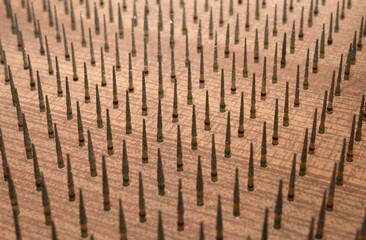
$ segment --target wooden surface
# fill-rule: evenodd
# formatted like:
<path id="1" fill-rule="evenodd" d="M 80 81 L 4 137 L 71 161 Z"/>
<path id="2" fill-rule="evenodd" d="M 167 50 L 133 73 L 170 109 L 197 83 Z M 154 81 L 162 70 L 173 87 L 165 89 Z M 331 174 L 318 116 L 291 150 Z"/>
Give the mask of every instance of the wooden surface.
<path id="1" fill-rule="evenodd" d="M 334 161 L 339 161 L 344 136 L 348 142 L 353 114 L 358 114 L 362 95 L 366 93 L 366 51 L 357 51 L 357 65 L 352 65 L 350 80 L 341 82 L 341 97 L 334 97 L 334 113 L 326 116 L 326 134 L 316 135 L 316 153 L 308 156 L 306 177 L 296 176 L 296 194 L 294 203 L 286 200 L 293 152 L 298 153 L 296 172 L 298 170 L 305 128 L 309 128 L 310 135 L 314 109 L 318 107 L 318 125 L 323 99 L 324 89 L 329 89 L 333 69 L 337 70 L 341 53 L 345 56 L 355 30 L 359 31 L 361 17 L 366 11 L 366 3 L 362 0 L 353 0 L 351 9 L 345 9 L 345 19 L 340 21 L 340 32 L 333 33 L 334 45 L 325 47 L 325 59 L 319 59 L 319 70 L 318 74 L 309 73 L 309 90 L 300 89 L 300 108 L 293 108 L 297 64 L 300 64 L 302 86 L 307 48 L 310 48 L 310 65 L 312 61 L 316 37 L 320 40 L 322 24 L 326 23 L 326 39 L 328 34 L 330 11 L 336 12 L 336 0 L 327 0 L 325 7 L 319 3 L 319 16 L 313 16 L 313 27 L 307 28 L 309 0 L 294 1 L 294 12 L 288 12 L 287 24 L 282 23 L 283 0 L 267 1 L 267 8 L 260 7 L 260 20 L 254 20 L 255 1 L 250 1 L 250 32 L 245 32 L 246 1 L 240 5 L 234 1 L 234 15 L 229 17 L 229 1 L 224 1 L 224 27 L 219 27 L 219 1 L 209 1 L 214 17 L 214 29 L 218 31 L 218 63 L 225 71 L 225 91 L 226 109 L 231 111 L 232 155 L 230 159 L 224 158 L 224 151 L 227 113 L 219 113 L 220 73 L 212 72 L 214 41 L 208 39 L 209 12 L 204 12 L 204 0 L 197 1 L 198 17 L 201 21 L 205 63 L 205 89 L 198 88 L 200 55 L 196 51 L 198 24 L 193 23 L 193 1 L 186 0 L 187 26 L 189 32 L 190 56 L 192 63 L 193 96 L 197 114 L 198 151 L 190 150 L 192 106 L 186 104 L 187 84 L 187 69 L 184 64 L 185 56 L 185 36 L 181 35 L 182 11 L 178 1 L 174 1 L 175 37 L 175 59 L 178 84 L 179 118 L 182 133 L 184 172 L 176 172 L 176 124 L 172 123 L 173 85 L 170 80 L 169 15 L 169 0 L 162 1 L 164 28 L 162 36 L 164 96 L 162 101 L 164 142 L 159 144 L 156 140 L 158 89 L 157 38 L 158 4 L 150 0 L 148 57 L 149 61 L 149 74 L 146 78 L 149 114 L 146 118 L 149 155 L 149 164 L 141 165 L 142 128 L 141 101 L 141 72 L 143 68 L 143 0 L 136 1 L 138 25 L 135 29 L 137 56 L 132 59 L 135 92 L 130 95 L 133 134 L 125 135 L 125 90 L 128 86 L 128 54 L 131 50 L 131 21 L 133 6 L 132 1 L 127 1 L 127 11 L 123 12 L 125 38 L 119 40 L 122 71 L 117 73 L 120 109 L 112 109 L 112 67 L 115 63 L 114 33 L 118 30 L 117 1 L 112 0 L 115 23 L 108 22 L 108 1 L 102 8 L 97 3 L 102 34 L 96 35 L 94 29 L 93 1 L 90 1 L 92 19 L 85 19 L 85 3 L 74 2 L 77 31 L 71 31 L 70 16 L 64 13 L 63 2 L 54 0 L 50 3 L 57 6 L 59 24 L 64 23 L 69 44 L 74 41 L 79 79 L 78 83 L 72 81 L 72 62 L 65 60 L 63 43 L 56 43 L 55 27 L 48 27 L 48 13 L 43 11 L 41 1 L 34 2 L 36 17 L 40 19 L 43 34 L 48 38 L 54 69 L 54 56 L 58 56 L 63 88 L 65 93 L 65 76 L 69 76 L 74 120 L 66 120 L 65 97 L 57 98 L 56 77 L 48 74 L 47 57 L 39 54 L 39 40 L 33 36 L 33 24 L 27 22 L 26 8 L 21 8 L 21 1 L 12 1 L 13 10 L 17 15 L 34 72 L 39 69 L 44 93 L 49 95 L 53 121 L 57 123 L 65 160 L 70 152 L 76 190 L 83 188 L 89 231 L 97 239 L 119 239 L 118 216 L 118 199 L 122 198 L 129 239 L 157 239 L 158 210 L 162 209 L 165 239 L 199 239 L 199 222 L 204 221 L 206 239 L 214 239 L 216 235 L 217 194 L 221 194 L 224 234 L 225 239 L 242 239 L 248 235 L 255 239 L 260 239 L 265 207 L 269 207 L 269 239 L 306 239 L 312 215 L 317 219 L 324 189 L 329 187 Z M 0 35 L 19 95 L 21 106 L 26 115 L 31 138 L 36 146 L 41 169 L 47 183 L 53 217 L 60 239 L 80 239 L 79 218 L 79 197 L 71 204 L 68 199 L 66 167 L 58 170 L 54 140 L 48 140 L 46 114 L 39 112 L 37 91 L 30 91 L 28 70 L 23 70 L 21 52 L 17 50 L 16 35 L 11 35 L 10 20 L 5 17 L 5 4 L 0 4 Z M 21 231 L 24 239 L 51 239 L 51 229 L 45 225 L 40 192 L 35 191 L 32 161 L 26 160 L 22 132 L 17 131 L 16 110 L 12 105 L 9 86 L 2 83 L 0 93 L 0 123 L 19 202 Z M 324 239 L 352 239 L 364 216 L 366 189 L 366 144 L 364 139 L 354 144 L 354 162 L 345 164 L 344 186 L 336 186 L 334 212 L 326 212 Z M 95 85 L 101 83 L 100 62 L 100 49 L 104 43 L 102 12 L 106 14 L 110 51 L 104 54 L 108 87 L 100 87 L 102 114 L 105 124 L 106 108 L 110 108 L 115 154 L 107 157 L 107 161 L 112 209 L 108 212 L 103 212 L 101 155 L 106 153 L 106 127 L 98 129 L 96 125 Z M 80 103 L 85 134 L 87 129 L 91 130 L 99 177 L 90 178 L 87 147 L 79 148 L 77 136 L 76 103 L 78 99 Z M 2 181 L 0 185 L 0 239 L 15 239 L 14 228 L 7 183 Z M 257 76 L 257 119 L 249 119 L 251 78 L 242 78 L 244 36 L 248 42 L 249 77 L 254 71 Z M 287 31 L 287 64 L 285 69 L 278 68 L 278 84 L 271 83 L 275 41 L 279 44 L 278 64 L 280 64 L 283 31 Z M 81 47 L 79 11 L 83 11 L 86 37 L 90 26 L 92 30 L 94 48 L 97 64 L 94 68 L 90 65 L 89 38 L 86 47 Z M 279 178 L 283 178 L 283 210 L 281 231 L 273 228 L 274 209 Z M 146 201 L 147 223 L 138 223 L 138 171 L 142 171 Z M 198 153 L 202 156 L 205 206 L 196 206 L 196 174 Z M 178 178 L 182 178 L 185 215 L 185 232 L 177 232 Z M 156 179 L 157 159 L 157 147 L 161 147 L 167 194 L 159 197 Z M 232 214 L 235 167 L 239 167 L 241 207 L 241 217 L 235 218 Z M 122 187 L 122 139 L 126 139 L 131 183 L 129 187 Z M 215 132 L 219 183 L 210 182 L 211 136 Z M 246 191 L 250 142 L 254 144 L 255 192 Z M 268 168 L 259 167 L 263 120 L 267 122 Z M 270 141 L 272 133 L 275 98 L 279 98 L 279 145 L 273 146 Z M 290 86 L 290 127 L 282 127 L 283 106 L 286 80 Z M 237 138 L 241 91 L 245 95 L 245 138 Z M 87 62 L 92 103 L 84 104 L 83 61 Z M 267 56 L 267 100 L 259 100 L 263 63 L 263 56 Z M 204 131 L 205 90 L 210 93 L 211 132 Z M 236 52 L 237 94 L 230 94 L 232 50 Z M 289 54 L 292 19 L 296 20 L 296 54 Z M 255 28 L 259 28 L 260 63 L 253 62 Z M 269 16 L 269 50 L 263 50 L 265 14 Z M 226 23 L 230 23 L 230 58 L 224 58 Z M 304 40 L 300 41 L 297 36 L 299 27 L 301 6 L 305 6 L 304 21 Z M 274 3 L 278 4 L 278 37 L 272 37 Z M 235 14 L 239 12 L 240 26 L 240 43 L 234 46 Z M 3 66 L 0 67 L 1 81 L 4 81 Z"/>

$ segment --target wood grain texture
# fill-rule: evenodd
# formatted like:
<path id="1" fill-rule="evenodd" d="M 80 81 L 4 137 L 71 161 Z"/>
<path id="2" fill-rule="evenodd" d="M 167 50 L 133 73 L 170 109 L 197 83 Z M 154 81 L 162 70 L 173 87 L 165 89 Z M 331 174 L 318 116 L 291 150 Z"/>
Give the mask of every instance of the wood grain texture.
<path id="1" fill-rule="evenodd" d="M 70 152 L 76 190 L 81 186 L 84 195 L 89 231 L 97 239 L 119 239 L 118 216 L 118 199 L 122 198 L 129 239 L 157 239 L 158 209 L 162 211 L 166 239 L 199 239 L 199 222 L 204 221 L 206 239 L 215 239 L 217 195 L 221 193 L 224 233 L 225 239 L 244 239 L 248 234 L 254 239 L 260 239 L 265 207 L 269 207 L 269 239 L 306 239 L 311 217 L 317 220 L 324 189 L 329 187 L 334 161 L 339 161 L 343 138 L 347 138 L 348 143 L 353 114 L 358 114 L 362 95 L 366 93 L 366 51 L 357 51 L 357 65 L 352 65 L 350 80 L 341 82 L 341 97 L 334 96 L 334 113 L 326 116 L 326 134 L 317 134 L 315 155 L 308 155 L 306 177 L 296 176 L 296 194 L 294 203 L 283 199 L 282 229 L 273 229 L 274 209 L 279 179 L 283 178 L 283 195 L 287 194 L 293 152 L 298 153 L 296 170 L 298 171 L 305 127 L 311 131 L 314 109 L 318 107 L 318 125 L 323 99 L 324 89 L 329 89 L 333 70 L 337 71 L 340 55 L 346 54 L 355 30 L 359 31 L 362 14 L 366 13 L 366 1 L 353 0 L 351 9 L 345 9 L 345 19 L 340 21 L 340 31 L 333 34 L 333 46 L 325 45 L 325 59 L 319 59 L 319 73 L 309 73 L 309 90 L 300 89 L 300 108 L 293 108 L 297 64 L 300 64 L 302 86 L 307 48 L 310 48 L 310 68 L 316 39 L 320 40 L 322 24 L 326 23 L 326 39 L 328 31 L 330 12 L 336 13 L 336 0 L 327 0 L 325 6 L 319 4 L 319 16 L 313 16 L 313 27 L 307 28 L 307 22 L 310 0 L 294 1 L 294 11 L 288 13 L 287 24 L 282 23 L 283 0 L 268 1 L 265 8 L 260 7 L 260 20 L 254 20 L 255 0 L 250 1 L 250 31 L 245 31 L 246 0 L 240 5 L 234 0 L 234 15 L 229 17 L 229 1 L 224 1 L 224 27 L 219 27 L 220 1 L 209 0 L 214 18 L 214 30 L 218 32 L 218 64 L 225 72 L 225 93 L 226 109 L 231 112 L 232 154 L 230 159 L 224 158 L 226 123 L 227 113 L 219 113 L 220 87 L 220 73 L 212 72 L 214 41 L 208 38 L 209 12 L 204 12 L 204 0 L 197 1 L 198 17 L 202 22 L 202 43 L 204 47 L 205 71 L 205 89 L 198 89 L 200 56 L 196 51 L 198 24 L 193 23 L 193 1 L 185 0 L 188 26 L 190 57 L 192 64 L 193 100 L 196 107 L 198 138 L 198 151 L 190 150 L 192 106 L 186 104 L 187 90 L 187 69 L 185 65 L 185 38 L 182 34 L 182 9 L 177 1 L 173 1 L 175 26 L 175 60 L 178 85 L 178 108 L 182 137 L 184 172 L 176 172 L 176 150 L 177 124 L 172 122 L 174 84 L 170 80 L 170 53 L 169 0 L 162 1 L 164 29 L 161 33 L 163 61 L 164 98 L 162 102 L 164 143 L 156 143 L 158 91 L 157 35 L 158 3 L 150 0 L 148 56 L 150 73 L 146 78 L 148 113 L 146 118 L 149 159 L 148 165 L 141 164 L 142 130 L 141 99 L 141 72 L 143 68 L 143 17 L 145 0 L 136 0 L 138 25 L 135 29 L 137 56 L 132 58 L 135 93 L 130 94 L 132 122 L 132 135 L 125 135 L 125 91 L 128 87 L 128 54 L 131 50 L 131 18 L 133 14 L 133 1 L 127 1 L 127 11 L 122 12 L 125 38 L 118 40 L 122 69 L 117 74 L 120 109 L 112 109 L 112 67 L 115 63 L 114 33 L 118 30 L 117 1 L 112 0 L 115 23 L 108 22 L 108 1 L 102 7 L 97 3 L 102 32 L 97 36 L 94 31 L 93 8 L 94 1 L 90 1 L 92 19 L 86 19 L 85 3 L 74 0 L 76 31 L 71 30 L 70 15 L 65 15 L 63 2 L 52 0 L 50 6 L 57 5 L 59 25 L 64 24 L 71 54 L 70 42 L 74 42 L 79 82 L 72 82 L 72 62 L 65 60 L 63 43 L 57 43 L 55 27 L 48 27 L 48 13 L 43 11 L 41 1 L 33 2 L 36 15 L 40 20 L 43 35 L 47 35 L 54 68 L 54 57 L 58 55 L 63 88 L 65 93 L 65 76 L 69 77 L 74 120 L 66 120 L 65 97 L 57 97 L 56 76 L 48 74 L 47 57 L 39 54 L 39 39 L 33 37 L 33 24 L 27 22 L 26 8 L 21 8 L 21 1 L 12 1 L 13 12 L 17 14 L 19 24 L 34 71 L 39 70 L 44 93 L 49 97 L 53 121 L 57 124 L 65 160 Z M 0 4 L 0 35 L 19 95 L 21 106 L 26 115 L 32 142 L 36 145 L 40 166 L 47 183 L 53 217 L 60 239 L 80 239 L 79 218 L 79 196 L 73 204 L 68 201 L 67 177 L 66 168 L 58 169 L 54 140 L 48 139 L 46 114 L 39 112 L 37 91 L 29 91 L 29 72 L 23 69 L 21 52 L 17 50 L 16 35 L 11 34 L 10 20 L 5 17 L 5 4 Z M 40 192 L 35 191 L 32 161 L 26 160 L 22 132 L 17 131 L 16 110 L 12 105 L 9 85 L 4 85 L 3 64 L 0 70 L 1 81 L 0 92 L 0 124 L 18 197 L 20 212 L 19 220 L 23 239 L 51 239 L 51 228 L 45 225 Z M 343 187 L 336 186 L 334 212 L 326 212 L 324 239 L 352 239 L 364 216 L 366 189 L 365 139 L 354 144 L 354 162 L 345 164 Z M 104 123 L 106 115 L 106 107 L 110 109 L 115 154 L 107 157 L 111 205 L 111 211 L 103 212 L 101 154 L 107 154 L 106 125 L 101 129 L 96 127 L 95 84 L 101 84 L 100 48 L 104 46 L 103 29 L 103 13 L 106 14 L 110 52 L 104 53 L 107 81 L 107 87 L 99 87 Z M 87 129 L 91 131 L 99 175 L 95 178 L 90 178 L 87 147 L 78 148 L 76 110 L 76 100 L 80 101 L 85 138 Z M 0 181 L 0 239 L 15 239 L 13 220 L 6 182 Z M 271 84 L 275 42 L 279 45 L 278 66 L 280 62 L 283 32 L 287 32 L 287 66 L 283 69 L 278 68 L 278 84 Z M 89 38 L 86 47 L 81 46 L 79 11 L 84 15 L 85 33 L 88 38 L 88 27 L 92 29 L 94 50 L 97 63 L 95 67 L 90 65 Z M 198 153 L 202 158 L 205 206 L 196 207 L 196 174 Z M 146 203 L 147 223 L 138 223 L 138 174 L 142 170 Z M 182 178 L 185 215 L 185 232 L 177 232 L 178 178 Z M 156 177 L 157 163 L 157 147 L 161 148 L 167 195 L 159 197 Z M 215 133 L 218 162 L 218 183 L 210 182 L 211 133 Z M 237 166 L 239 170 L 241 205 L 241 216 L 236 218 L 232 215 L 235 172 Z M 254 144 L 255 192 L 246 191 L 250 142 Z M 126 139 L 131 183 L 128 187 L 122 187 L 122 139 Z M 263 121 L 267 122 L 268 168 L 259 168 Z M 255 71 L 257 78 L 257 119 L 249 119 L 252 75 Z M 282 118 L 286 80 L 290 87 L 290 127 L 282 127 Z M 279 145 L 273 147 L 271 140 L 275 102 L 279 98 Z M 245 97 L 245 138 L 237 138 L 241 91 Z M 267 56 L 267 100 L 259 100 L 264 56 Z M 211 132 L 204 131 L 205 90 L 210 93 Z M 84 103 L 83 61 L 87 62 L 91 100 L 89 104 Z M 230 94 L 232 51 L 236 53 L 237 94 Z M 247 37 L 249 78 L 242 78 L 244 36 Z M 296 20 L 296 53 L 291 55 L 289 48 L 292 20 Z M 255 28 L 259 30 L 260 63 L 253 63 Z M 224 58 L 226 23 L 230 23 L 230 58 Z M 269 49 L 263 50 L 265 15 L 269 16 Z M 301 6 L 305 6 L 304 21 L 304 41 L 297 38 L 301 12 Z M 239 12 L 240 26 L 240 43 L 234 46 L 235 15 Z M 278 36 L 272 36 L 274 3 L 278 6 Z"/>

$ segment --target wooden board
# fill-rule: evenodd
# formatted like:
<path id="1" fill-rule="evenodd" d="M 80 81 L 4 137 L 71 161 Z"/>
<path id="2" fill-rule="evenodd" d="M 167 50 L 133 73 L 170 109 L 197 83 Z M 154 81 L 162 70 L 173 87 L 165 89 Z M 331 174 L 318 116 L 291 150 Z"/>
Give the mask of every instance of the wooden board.
<path id="1" fill-rule="evenodd" d="M 294 11 L 288 13 L 287 24 L 282 23 L 283 0 L 268 1 L 265 8 L 260 7 L 260 21 L 254 18 L 255 1 L 250 1 L 250 31 L 244 31 L 246 2 L 240 5 L 234 1 L 234 15 L 229 16 L 229 0 L 224 3 L 224 25 L 230 24 L 230 58 L 224 58 L 226 27 L 219 27 L 220 1 L 209 0 L 214 18 L 214 28 L 218 33 L 218 64 L 225 72 L 225 93 L 226 109 L 231 112 L 232 158 L 224 158 L 226 123 L 227 113 L 219 113 L 220 87 L 220 73 L 212 72 L 214 41 L 208 38 L 209 12 L 204 12 L 204 1 L 197 1 L 198 17 L 202 22 L 202 43 L 204 47 L 205 71 L 205 89 L 199 89 L 199 72 L 200 56 L 196 51 L 198 24 L 193 22 L 193 1 L 185 1 L 186 7 L 194 102 L 197 114 L 198 151 L 190 150 L 192 106 L 186 104 L 187 84 L 187 69 L 185 65 L 185 38 L 182 34 L 182 9 L 177 1 L 173 1 L 175 25 L 175 59 L 179 96 L 179 122 L 182 132 L 184 172 L 176 172 L 176 144 L 177 124 L 172 123 L 173 97 L 174 84 L 170 81 L 169 14 L 169 1 L 162 1 L 164 29 L 161 33 L 163 58 L 164 99 L 162 99 L 164 143 L 156 143 L 158 92 L 157 36 L 158 4 L 150 0 L 148 55 L 150 73 L 146 78 L 149 114 L 146 118 L 149 155 L 149 164 L 141 165 L 142 128 L 141 101 L 141 72 L 143 68 L 143 17 L 145 0 L 136 0 L 138 25 L 135 29 L 137 56 L 132 58 L 135 92 L 130 95 L 133 134 L 125 135 L 125 90 L 128 86 L 128 54 L 131 50 L 131 18 L 133 14 L 133 1 L 127 1 L 127 11 L 123 12 L 125 38 L 119 40 L 119 46 L 122 70 L 117 72 L 120 109 L 112 109 L 112 67 L 115 63 L 114 33 L 118 30 L 117 1 L 112 0 L 115 23 L 108 22 L 108 2 L 102 7 L 97 3 L 102 34 L 96 35 L 94 29 L 93 1 L 90 1 L 92 19 L 85 18 L 85 3 L 74 2 L 77 30 L 71 31 L 70 15 L 65 15 L 63 2 L 52 0 L 50 6 L 57 5 L 59 24 L 64 23 L 70 52 L 70 42 L 74 42 L 79 82 L 72 82 L 72 62 L 65 60 L 63 43 L 57 43 L 55 27 L 48 26 L 48 13 L 43 11 L 41 1 L 33 2 L 36 15 L 40 20 L 43 35 L 47 35 L 54 68 L 54 56 L 58 56 L 63 87 L 65 92 L 65 76 L 69 77 L 74 120 L 66 120 L 65 97 L 57 98 L 56 77 L 48 74 L 47 57 L 39 54 L 39 39 L 34 37 L 32 23 L 27 23 L 26 8 L 21 8 L 21 1 L 12 1 L 13 10 L 17 15 L 27 51 L 31 58 L 33 70 L 40 72 L 44 94 L 48 94 L 53 120 L 58 126 L 64 157 L 70 152 L 76 190 L 83 187 L 89 231 L 97 239 L 115 239 L 119 238 L 118 217 L 118 198 L 123 201 L 129 239 L 156 239 L 159 208 L 163 214 L 165 239 L 199 239 L 199 222 L 204 221 L 206 239 L 214 239 L 216 235 L 217 194 L 221 194 L 224 232 L 225 239 L 242 239 L 248 235 L 255 239 L 260 239 L 265 207 L 269 207 L 269 239 L 306 239 L 311 217 L 318 217 L 323 192 L 329 185 L 334 162 L 339 161 L 343 137 L 348 143 L 353 114 L 358 114 L 362 95 L 366 93 L 366 51 L 357 51 L 357 65 L 352 65 L 350 80 L 341 82 L 341 97 L 334 96 L 334 113 L 326 116 L 326 134 L 316 134 L 316 154 L 308 156 L 306 177 L 296 176 L 296 195 L 294 203 L 286 200 L 293 152 L 298 153 L 297 172 L 299 165 L 305 128 L 311 129 L 314 109 L 318 107 L 318 125 L 323 101 L 324 89 L 329 89 L 333 71 L 338 69 L 340 54 L 346 54 L 355 30 L 359 31 L 362 14 L 366 13 L 366 3 L 362 0 L 353 0 L 351 9 L 345 8 L 345 19 L 340 21 L 340 32 L 333 33 L 334 43 L 325 47 L 325 59 L 319 59 L 319 70 L 318 74 L 309 73 L 309 90 L 300 89 L 300 108 L 293 108 L 297 64 L 300 64 L 302 86 L 307 48 L 310 48 L 310 65 L 312 61 L 316 39 L 320 39 L 323 22 L 328 33 L 330 12 L 336 13 L 336 0 L 327 0 L 325 6 L 319 4 L 319 16 L 313 16 L 313 27 L 307 28 L 307 21 L 310 1 L 294 1 Z M 40 166 L 47 183 L 53 216 L 60 239 L 76 239 L 80 237 L 78 195 L 75 203 L 68 202 L 66 167 L 58 170 L 54 140 L 48 140 L 46 114 L 39 112 L 37 91 L 29 91 L 29 72 L 23 69 L 21 52 L 17 50 L 16 35 L 11 34 L 10 21 L 5 14 L 5 5 L 1 4 L 0 35 L 19 95 L 22 109 L 25 112 L 32 142 L 36 145 Z M 2 83 L 0 93 L 0 124 L 17 193 L 21 215 L 19 217 L 23 239 L 51 239 L 51 229 L 45 225 L 40 192 L 35 191 L 32 161 L 26 160 L 22 132 L 17 131 L 16 110 L 12 105 L 9 86 Z M 353 239 L 365 213 L 366 179 L 366 144 L 364 140 L 354 144 L 354 161 L 345 165 L 344 186 L 336 186 L 334 212 L 326 212 L 324 239 Z M 99 129 L 96 125 L 95 84 L 101 84 L 100 48 L 104 45 L 103 26 L 103 13 L 106 14 L 110 51 L 104 55 L 108 87 L 100 87 L 102 115 L 105 122 L 106 108 L 110 108 L 115 154 L 107 158 L 112 211 L 103 212 L 101 155 L 106 153 L 106 127 Z M 80 103 L 85 134 L 88 128 L 92 134 L 94 149 L 97 160 L 98 177 L 90 178 L 87 147 L 79 148 L 77 136 L 76 103 L 77 99 Z M 3 239 L 15 239 L 13 221 L 7 183 L 2 181 L 0 185 L 0 231 Z M 244 36 L 247 37 L 249 76 L 255 71 L 257 78 L 257 119 L 249 119 L 252 78 L 242 78 Z M 271 84 L 275 42 L 279 45 L 279 64 L 281 53 L 283 32 L 287 33 L 287 64 L 285 69 L 278 68 L 278 84 Z M 282 225 L 281 231 L 273 228 L 274 209 L 279 181 L 282 177 L 284 183 Z M 88 27 L 92 29 L 94 49 L 97 63 L 95 67 L 90 66 L 89 38 L 86 47 L 82 47 L 79 14 L 81 10 L 84 16 L 85 32 L 88 38 Z M 203 207 L 196 206 L 196 174 L 198 153 L 202 157 L 205 203 Z M 147 223 L 138 223 L 138 171 L 142 171 L 146 201 Z M 178 178 L 182 178 L 185 215 L 185 232 L 177 232 Z M 160 197 L 157 193 L 157 147 L 161 147 L 167 195 Z M 241 216 L 237 218 L 232 216 L 235 167 L 239 167 L 240 178 Z M 126 138 L 131 182 L 130 187 L 122 187 L 122 140 Z M 215 132 L 219 182 L 213 184 L 210 180 L 211 136 Z M 250 142 L 254 144 L 255 192 L 246 191 Z M 268 168 L 259 168 L 263 121 L 267 122 Z M 270 141 L 272 134 L 275 98 L 279 98 L 279 145 L 273 146 Z M 282 127 L 282 118 L 286 80 L 290 87 L 290 127 Z M 241 91 L 245 97 L 245 138 L 237 138 Z M 84 104 L 83 61 L 87 62 L 92 103 Z M 264 56 L 267 56 L 267 100 L 259 100 Z M 230 94 L 232 51 L 236 52 L 237 94 Z M 204 131 L 205 103 L 205 90 L 210 93 L 211 132 Z M 289 49 L 292 20 L 296 22 L 296 54 L 290 54 Z M 259 30 L 260 63 L 253 63 L 255 28 Z M 266 13 L 269 18 L 269 50 L 262 49 Z M 305 9 L 304 41 L 297 38 L 302 5 Z M 240 31 L 240 43 L 234 46 L 235 13 L 239 13 Z M 278 36 L 272 36 L 274 3 L 278 6 Z M 4 81 L 3 64 L 0 71 L 1 81 Z"/>

